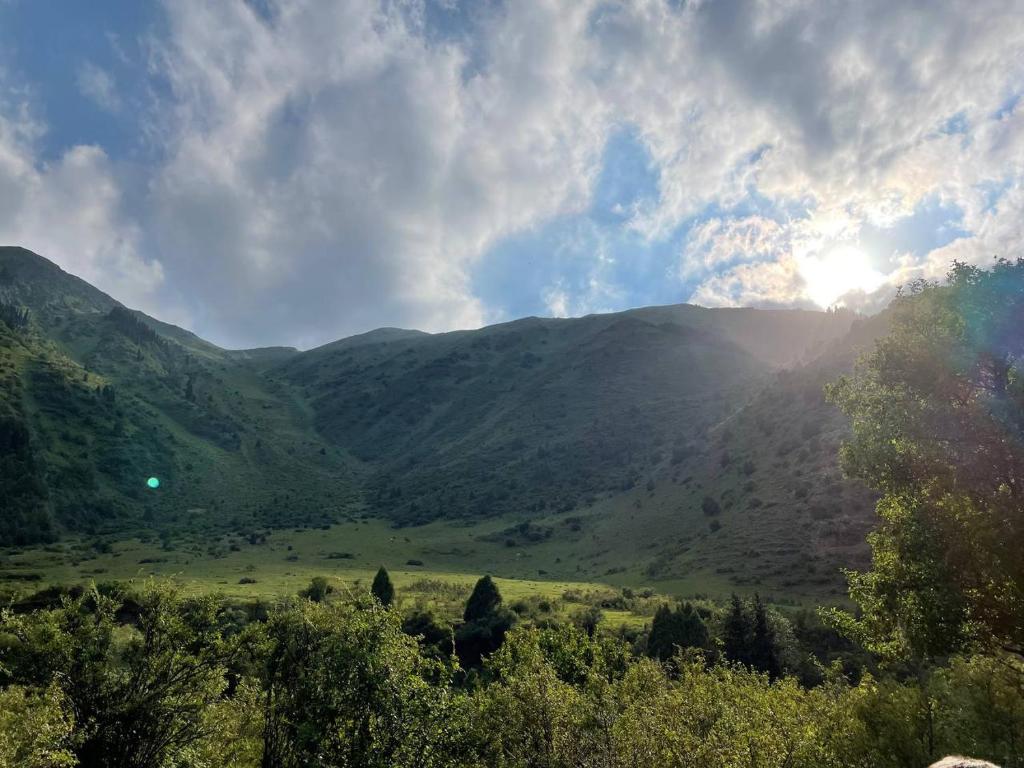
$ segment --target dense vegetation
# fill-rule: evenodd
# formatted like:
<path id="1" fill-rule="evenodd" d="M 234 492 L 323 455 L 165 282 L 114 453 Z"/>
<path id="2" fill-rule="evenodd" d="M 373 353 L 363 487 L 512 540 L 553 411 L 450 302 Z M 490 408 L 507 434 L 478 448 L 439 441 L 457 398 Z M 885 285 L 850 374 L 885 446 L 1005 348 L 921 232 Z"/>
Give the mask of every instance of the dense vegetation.
<path id="1" fill-rule="evenodd" d="M 210 530 L 234 521 L 258 519 L 283 524 L 319 524 L 334 519 L 353 495 L 348 469 L 329 454 L 289 396 L 271 392 L 256 370 L 276 353 L 228 353 L 181 330 L 126 309 L 111 298 L 22 248 L 0 248 L 0 304 L 9 308 L 0 313 L 0 437 L 15 446 L 17 456 L 0 464 L 0 487 L 11 486 L 15 502 L 0 509 L 0 546 L 51 540 L 62 532 L 121 534 L 142 527 L 180 527 L 183 520 Z M 150 493 L 144 483 L 149 476 L 159 476 L 162 493 Z M 231 516 L 222 512 L 230 500 Z"/>
<path id="2" fill-rule="evenodd" d="M 852 576 L 852 595 L 863 611 L 863 619 L 848 618 L 845 624 L 881 653 L 925 658 L 939 656 L 978 645 L 1024 657 L 1024 324 L 1024 261 L 999 260 L 990 271 L 956 263 L 946 285 L 918 282 L 892 304 L 892 331 L 859 366 L 855 375 L 839 382 L 830 394 L 853 419 L 853 438 L 844 448 L 844 463 L 850 472 L 869 481 L 883 493 L 878 509 L 884 523 L 870 538 L 874 563 L 871 572 Z"/>
<path id="3" fill-rule="evenodd" d="M 50 609 L 4 616 L 0 629 L 3 689 L 0 693 L 0 765 L 25 767 L 290 766 L 761 766 L 917 768 L 945 751 L 969 752 L 998 760 L 1008 768 L 1024 765 L 1024 709 L 1020 673 L 990 657 L 956 658 L 948 665 L 917 677 L 865 676 L 853 685 L 838 665 L 823 669 L 815 685 L 724 656 L 736 627 L 724 622 L 725 637 L 710 638 L 694 608 L 680 607 L 673 653 L 666 655 L 664 620 L 652 631 L 647 646 L 571 624 L 518 626 L 487 657 L 464 664 L 466 635 L 456 632 L 458 656 L 430 641 L 431 626 L 411 637 L 399 611 L 364 593 L 343 601 L 300 600 L 275 606 L 226 604 L 212 597 L 184 598 L 163 586 L 150 585 L 136 592 L 89 591 Z M 469 624 L 501 611 L 500 596 L 484 581 L 465 608 Z M 752 650 L 756 656 L 760 620 L 754 618 Z"/>

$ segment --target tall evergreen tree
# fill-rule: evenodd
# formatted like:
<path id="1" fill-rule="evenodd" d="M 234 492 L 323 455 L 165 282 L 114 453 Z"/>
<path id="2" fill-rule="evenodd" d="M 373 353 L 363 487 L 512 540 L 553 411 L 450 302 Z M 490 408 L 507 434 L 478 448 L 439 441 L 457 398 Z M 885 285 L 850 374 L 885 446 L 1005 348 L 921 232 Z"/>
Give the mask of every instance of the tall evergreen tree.
<path id="1" fill-rule="evenodd" d="M 731 603 L 730 610 L 724 621 L 723 632 L 724 653 L 729 660 L 747 665 L 751 664 L 752 627 L 750 618 L 740 598 L 734 593 L 731 597 Z"/>
<path id="2" fill-rule="evenodd" d="M 503 608 L 501 595 L 490 576 L 484 576 L 477 582 L 464 610 L 464 623 L 457 628 L 455 635 L 456 650 L 462 665 L 467 668 L 479 666 L 484 656 L 494 652 L 501 646 L 508 631 L 513 625 L 515 618 L 511 611 Z"/>
<path id="3" fill-rule="evenodd" d="M 497 587 L 489 575 L 485 575 L 478 580 L 471 595 L 466 604 L 463 617 L 466 622 L 476 621 L 487 617 L 495 612 L 502 602 L 502 598 Z"/>
<path id="4" fill-rule="evenodd" d="M 390 607 L 394 600 L 395 591 L 389 575 L 384 566 L 381 566 L 376 574 L 371 586 L 371 592 L 376 599 L 385 607 Z"/>
<path id="5" fill-rule="evenodd" d="M 771 679 L 777 678 L 781 672 L 781 668 L 775 635 L 768 618 L 766 608 L 759 595 L 755 595 L 753 606 L 753 622 L 750 653 L 750 665 L 760 671 L 768 674 Z"/>

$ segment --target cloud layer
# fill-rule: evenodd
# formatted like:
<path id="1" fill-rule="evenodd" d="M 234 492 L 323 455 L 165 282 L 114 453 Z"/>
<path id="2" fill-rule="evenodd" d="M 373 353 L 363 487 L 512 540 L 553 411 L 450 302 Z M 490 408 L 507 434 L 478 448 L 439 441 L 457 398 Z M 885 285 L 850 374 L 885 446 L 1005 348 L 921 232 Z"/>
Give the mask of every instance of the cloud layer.
<path id="1" fill-rule="evenodd" d="M 475 278 L 508 239 L 592 212 L 610 138 L 627 128 L 642 144 L 656 173 L 656 195 L 613 209 L 611 226 L 630 235 L 630 249 L 590 254 L 589 276 L 575 295 L 554 253 L 535 300 L 555 313 L 582 312 L 626 294 L 614 280 L 651 253 L 668 253 L 669 263 L 651 273 L 674 289 L 677 299 L 713 304 L 811 305 L 920 275 L 940 275 L 953 257 L 974 261 L 1019 251 L 1024 217 L 1024 107 L 1024 23 L 1014 1 L 822 3 L 794 0 L 634 0 L 630 2 L 375 2 L 291 0 L 247 4 L 177 0 L 164 5 L 165 22 L 145 38 L 146 106 L 130 118 L 113 74 L 86 59 L 75 66 L 79 89 L 101 109 L 137 121 L 142 153 L 84 143 L 44 153 L 46 126 L 34 108 L 37 93 L 10 91 L 0 102 L 0 238 L 32 247 L 128 301 L 179 320 L 225 345 L 314 344 L 384 324 L 437 330 L 471 326 L 516 312 L 517 306 L 483 299 Z M 956 234 L 938 241 L 924 209 L 955 212 Z"/>

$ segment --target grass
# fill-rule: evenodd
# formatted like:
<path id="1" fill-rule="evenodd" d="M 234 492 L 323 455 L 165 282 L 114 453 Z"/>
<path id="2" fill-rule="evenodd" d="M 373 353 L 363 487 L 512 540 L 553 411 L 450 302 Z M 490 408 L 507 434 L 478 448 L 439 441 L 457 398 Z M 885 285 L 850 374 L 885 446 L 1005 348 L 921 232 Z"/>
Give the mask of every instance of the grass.
<path id="1" fill-rule="evenodd" d="M 173 580 L 186 594 L 217 593 L 229 598 L 272 601 L 297 594 L 315 576 L 326 576 L 337 594 L 368 587 L 380 563 L 387 565 L 402 607 L 428 607 L 454 621 L 457 617 L 476 580 L 488 570 L 484 551 L 471 558 L 480 568 L 457 566 L 451 562 L 454 555 L 438 555 L 434 537 L 408 543 L 384 523 L 376 520 L 334 527 L 330 530 L 275 532 L 266 544 L 241 545 L 211 554 L 194 541 L 168 552 L 157 543 L 132 539 L 115 542 L 108 552 L 97 552 L 84 540 L 67 541 L 59 545 L 19 551 L 0 557 L 0 585 L 22 594 L 48 586 L 138 581 L 153 577 Z M 609 585 L 569 580 L 495 577 L 507 605 L 550 602 L 552 615 L 568 619 L 584 598 L 565 599 L 566 594 L 587 596 L 613 591 Z M 649 617 L 617 609 L 604 614 L 609 626 L 642 627 Z M 437 559 L 434 567 L 405 565 L 406 561 L 433 552 Z M 330 556 L 342 545 L 362 552 L 351 559 Z"/>
<path id="2" fill-rule="evenodd" d="M 535 611 L 541 599 L 552 603 L 552 614 L 568 618 L 583 608 L 622 595 L 623 588 L 673 597 L 725 599 L 736 588 L 727 578 L 706 569 L 695 569 L 687 577 L 656 580 L 645 577 L 640 567 L 607 573 L 605 562 L 623 562 L 643 550 L 645 538 L 658 539 L 660 510 L 651 503 L 623 519 L 615 515 L 583 521 L 580 531 L 565 534 L 567 515 L 539 521 L 560 533 L 535 545 L 509 547 L 501 534 L 518 521 L 505 517 L 468 525 L 440 521 L 416 528 L 394 529 L 388 521 L 376 519 L 353 520 L 326 528 L 292 529 L 212 536 L 203 531 L 168 540 L 166 547 L 152 534 L 115 540 L 97 546 L 92 539 L 70 539 L 55 545 L 14 550 L 0 556 L 0 585 L 23 593 L 47 586 L 137 580 L 153 577 L 172 579 L 189 593 L 218 593 L 232 598 L 272 600 L 296 594 L 315 576 L 326 576 L 338 592 L 367 587 L 380 564 L 388 568 L 403 606 L 422 605 L 455 619 L 476 578 L 487 572 L 495 577 L 509 606 L 522 601 Z M 643 610 L 603 609 L 608 625 L 639 628 L 649 621 L 654 608 Z M 810 605 L 822 602 L 822 596 L 785 594 L 779 600 Z M 633 535 L 627 538 L 624 526 L 631 526 Z M 617 541 L 620 547 L 612 552 L 610 545 Z"/>

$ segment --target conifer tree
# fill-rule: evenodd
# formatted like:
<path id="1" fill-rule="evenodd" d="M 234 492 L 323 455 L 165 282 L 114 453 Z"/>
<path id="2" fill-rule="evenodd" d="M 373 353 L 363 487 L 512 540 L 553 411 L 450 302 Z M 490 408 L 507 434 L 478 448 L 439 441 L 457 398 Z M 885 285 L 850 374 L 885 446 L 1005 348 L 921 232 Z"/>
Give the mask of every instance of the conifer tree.
<path id="1" fill-rule="evenodd" d="M 485 575 L 478 580 L 464 610 L 464 621 L 471 622 L 487 618 L 501 605 L 502 600 L 499 590 L 489 575 Z"/>
<path id="2" fill-rule="evenodd" d="M 781 671 L 774 631 L 770 624 L 765 607 L 759 596 L 755 595 L 753 607 L 753 623 L 750 654 L 750 663 L 755 669 L 768 674 L 771 679 L 777 678 Z"/>
<path id="3" fill-rule="evenodd" d="M 515 618 L 511 611 L 503 608 L 501 595 L 490 576 L 484 576 L 477 582 L 464 610 L 464 623 L 457 628 L 455 635 L 456 650 L 462 665 L 466 668 L 478 666 L 484 657 L 500 648 L 504 640 L 505 635 L 514 623 Z"/>
<path id="4" fill-rule="evenodd" d="M 654 617 L 648 643 L 648 655 L 664 661 L 672 658 L 678 649 L 693 648 L 706 648 L 708 644 L 708 631 L 701 616 L 689 602 L 673 610 L 664 605 L 659 608 Z"/>
<path id="5" fill-rule="evenodd" d="M 725 655 L 729 660 L 747 665 L 751 664 L 751 652 L 752 630 L 750 618 L 740 598 L 734 593 L 731 597 L 731 606 L 723 626 L 723 639 Z"/>
<path id="6" fill-rule="evenodd" d="M 376 574 L 371 586 L 371 592 L 376 599 L 385 607 L 390 607 L 393 603 L 395 591 L 389 575 L 384 566 L 381 566 Z"/>

